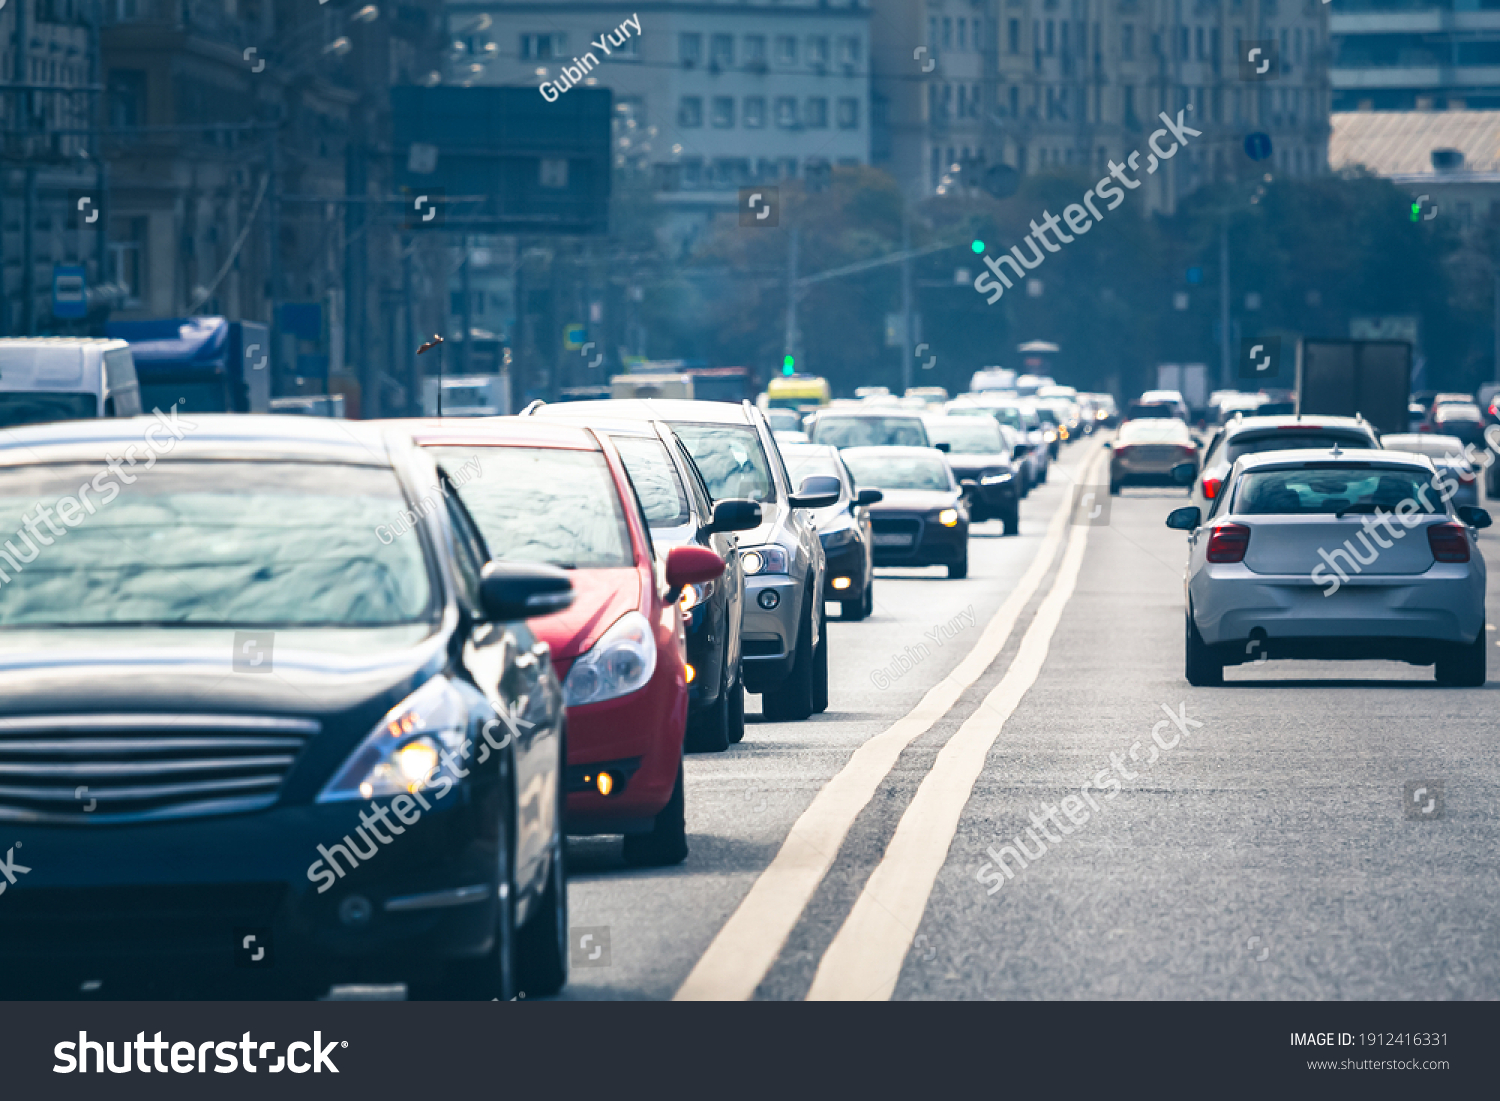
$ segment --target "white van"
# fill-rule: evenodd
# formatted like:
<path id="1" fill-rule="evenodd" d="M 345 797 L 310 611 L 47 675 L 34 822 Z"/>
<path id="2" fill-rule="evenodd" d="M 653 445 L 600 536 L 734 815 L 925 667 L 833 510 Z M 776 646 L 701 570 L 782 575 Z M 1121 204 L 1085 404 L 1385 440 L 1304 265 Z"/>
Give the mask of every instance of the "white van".
<path id="1" fill-rule="evenodd" d="M 81 337 L 0 338 L 0 428 L 67 420 L 138 416 L 142 412 L 139 386 L 130 347 L 125 340 Z"/>

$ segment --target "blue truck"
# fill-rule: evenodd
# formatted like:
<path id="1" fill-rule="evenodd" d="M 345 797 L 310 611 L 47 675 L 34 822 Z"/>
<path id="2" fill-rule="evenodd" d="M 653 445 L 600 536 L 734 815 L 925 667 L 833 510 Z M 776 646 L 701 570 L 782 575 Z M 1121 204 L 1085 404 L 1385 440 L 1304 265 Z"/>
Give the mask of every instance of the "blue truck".
<path id="1" fill-rule="evenodd" d="M 135 364 L 143 409 L 168 408 L 177 403 L 188 413 L 266 413 L 270 410 L 272 370 L 271 341 L 267 324 L 228 320 L 219 316 L 108 322 L 105 335 L 127 341 Z"/>

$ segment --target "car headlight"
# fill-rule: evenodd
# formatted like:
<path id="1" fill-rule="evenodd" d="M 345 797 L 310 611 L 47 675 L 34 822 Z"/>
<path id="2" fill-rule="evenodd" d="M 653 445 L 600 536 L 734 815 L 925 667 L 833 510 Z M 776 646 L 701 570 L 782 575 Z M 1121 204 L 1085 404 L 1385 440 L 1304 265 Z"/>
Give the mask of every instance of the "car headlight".
<path id="1" fill-rule="evenodd" d="M 574 662 L 563 685 L 565 704 L 572 707 L 614 699 L 644 687 L 653 675 L 657 659 L 657 648 L 650 624 L 641 612 L 631 611 L 617 620 L 591 648 Z"/>
<path id="2" fill-rule="evenodd" d="M 959 514 L 957 510 L 953 508 L 947 508 L 939 512 L 937 518 L 939 523 L 944 526 L 953 527 L 957 525 L 959 518 Z"/>
<path id="3" fill-rule="evenodd" d="M 851 527 L 845 526 L 820 535 L 820 539 L 825 549 L 836 549 L 854 542 L 857 536 L 855 530 Z"/>
<path id="4" fill-rule="evenodd" d="M 316 799 L 320 803 L 400 795 L 425 788 L 440 761 L 442 750 L 461 752 L 470 713 L 461 694 L 446 676 L 435 676 L 390 711 L 354 751 Z"/>
<path id="5" fill-rule="evenodd" d="M 711 580 L 705 583 L 685 586 L 679 601 L 679 606 L 684 613 L 688 613 L 708 599 L 715 593 L 716 589 L 715 581 Z"/>
<path id="6" fill-rule="evenodd" d="M 981 477 L 980 482 L 981 485 L 998 485 L 1012 480 L 1013 474 L 1009 472 L 994 474 L 988 474 Z"/>
<path id="7" fill-rule="evenodd" d="M 767 545 L 748 550 L 742 551 L 741 560 L 744 573 L 750 576 L 766 574 L 784 574 L 788 572 L 788 556 L 785 548 L 775 545 Z"/>

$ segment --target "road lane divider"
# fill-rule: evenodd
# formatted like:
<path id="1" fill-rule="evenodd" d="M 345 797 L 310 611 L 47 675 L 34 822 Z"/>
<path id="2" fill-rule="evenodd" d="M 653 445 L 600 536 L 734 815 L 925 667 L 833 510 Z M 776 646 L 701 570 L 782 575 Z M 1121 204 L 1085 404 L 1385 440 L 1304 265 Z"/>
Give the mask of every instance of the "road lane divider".
<path id="1" fill-rule="evenodd" d="M 1090 529 L 1088 525 L 1074 526 L 1057 573 L 1003 678 L 941 749 L 897 827 L 878 866 L 870 876 L 840 930 L 823 955 L 806 1000 L 887 1000 L 892 996 L 914 934 L 924 914 L 935 880 L 945 863 L 963 813 L 989 752 L 1004 726 L 1038 678 L 1064 610 L 1075 590 Z"/>
<path id="2" fill-rule="evenodd" d="M 771 968 L 805 908 L 832 865 L 852 825 L 909 744 L 949 712 L 961 696 L 993 663 L 1007 642 L 1020 615 L 1048 573 L 1068 526 L 1072 504 L 1069 494 L 1061 501 L 1026 572 L 989 622 L 974 646 L 952 671 L 925 694 L 917 705 L 889 728 L 862 744 L 839 772 L 824 785 L 792 827 L 778 851 L 689 974 L 673 1000 L 748 1000 Z M 1101 451 L 1086 456 L 1080 465 L 1090 470 Z"/>

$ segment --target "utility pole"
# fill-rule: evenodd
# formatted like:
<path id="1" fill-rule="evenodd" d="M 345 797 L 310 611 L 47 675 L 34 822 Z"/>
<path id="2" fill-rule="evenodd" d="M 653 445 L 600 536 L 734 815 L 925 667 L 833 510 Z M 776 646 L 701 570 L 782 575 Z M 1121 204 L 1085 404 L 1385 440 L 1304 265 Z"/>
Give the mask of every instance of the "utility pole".
<path id="1" fill-rule="evenodd" d="M 472 332 L 473 328 L 472 305 L 471 259 L 472 255 L 471 239 L 466 233 L 461 240 L 464 254 L 460 272 L 461 280 L 462 308 L 460 314 L 460 320 L 463 330 L 463 342 L 461 346 L 461 371 L 466 376 L 473 375 L 472 358 Z"/>
<path id="2" fill-rule="evenodd" d="M 913 331 L 910 226 L 910 208 L 908 198 L 903 194 L 902 203 L 902 244 L 901 281 L 903 328 L 902 338 L 903 354 L 901 373 L 903 395 L 912 384 L 911 369 L 913 354 Z"/>
<path id="3" fill-rule="evenodd" d="M 797 320 L 797 299 L 798 295 L 797 278 L 799 256 L 800 232 L 797 228 L 791 228 L 789 238 L 787 284 L 787 303 L 785 319 L 784 356 L 791 356 L 795 365 L 796 351 L 795 347 Z"/>
<path id="4" fill-rule="evenodd" d="M 1221 389 L 1233 388 L 1233 378 L 1230 342 L 1230 257 L 1228 239 L 1228 218 L 1226 214 L 1220 224 L 1220 316 L 1221 338 Z M 1497 310 L 1500 310 L 1500 297 L 1497 297 Z"/>
<path id="5" fill-rule="evenodd" d="M 415 352 L 411 350 L 414 346 L 417 333 L 413 289 L 413 256 L 414 244 L 411 233 L 403 233 L 400 239 L 402 262 L 402 289 L 405 319 L 405 338 L 402 347 L 406 349 L 407 401 L 409 416 L 424 416 L 423 399 L 423 379 Z"/>
<path id="6" fill-rule="evenodd" d="M 270 309 L 269 329 L 273 356 L 272 397 L 277 396 L 276 375 L 278 362 L 282 359 L 284 352 L 278 304 L 280 290 L 279 171 L 278 151 L 280 104 L 273 104 L 271 110 L 271 124 L 267 131 L 267 190 L 266 199 L 269 203 L 267 214 L 268 241 L 267 250 L 267 296 Z M 278 370 L 284 380 L 289 372 L 295 375 L 296 363 L 294 355 L 291 364 L 281 363 Z"/>

